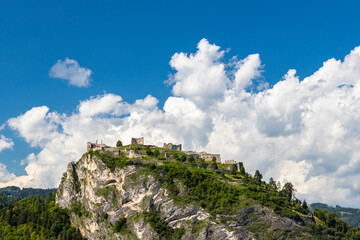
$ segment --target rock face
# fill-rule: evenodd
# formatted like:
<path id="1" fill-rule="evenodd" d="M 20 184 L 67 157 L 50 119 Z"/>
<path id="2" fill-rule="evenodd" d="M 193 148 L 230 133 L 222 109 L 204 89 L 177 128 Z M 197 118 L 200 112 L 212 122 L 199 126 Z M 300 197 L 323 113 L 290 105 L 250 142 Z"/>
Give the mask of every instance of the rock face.
<path id="1" fill-rule="evenodd" d="M 76 163 L 70 163 L 58 189 L 55 201 L 61 206 L 70 210 L 71 221 L 74 226 L 80 229 L 82 235 L 88 239 L 160 239 L 159 233 L 145 219 L 144 212 L 155 211 L 159 214 L 161 221 L 173 229 L 183 229 L 181 239 L 257 239 L 256 231 L 251 229 L 258 227 L 269 229 L 286 229 L 290 231 L 300 227 L 294 220 L 277 216 L 272 210 L 255 204 L 233 215 L 213 216 L 201 208 L 194 205 L 183 205 L 175 204 L 174 200 L 170 198 L 167 190 L 161 186 L 160 182 L 150 175 L 146 174 L 142 167 L 131 165 L 111 171 L 99 158 L 86 154 Z M 126 218 L 126 230 L 115 232 L 114 227 L 120 218 Z M 187 190 L 180 187 L 180 193 Z M 227 219 L 226 224 L 223 219 Z"/>

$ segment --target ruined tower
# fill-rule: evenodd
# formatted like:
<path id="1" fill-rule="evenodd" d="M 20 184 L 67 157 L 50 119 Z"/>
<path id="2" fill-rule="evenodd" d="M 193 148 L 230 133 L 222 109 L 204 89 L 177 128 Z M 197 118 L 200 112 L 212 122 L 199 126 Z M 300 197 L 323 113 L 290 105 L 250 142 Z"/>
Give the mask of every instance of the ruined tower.
<path id="1" fill-rule="evenodd" d="M 142 137 L 140 138 L 132 138 L 131 140 L 131 144 L 135 144 L 144 145 L 144 138 Z"/>

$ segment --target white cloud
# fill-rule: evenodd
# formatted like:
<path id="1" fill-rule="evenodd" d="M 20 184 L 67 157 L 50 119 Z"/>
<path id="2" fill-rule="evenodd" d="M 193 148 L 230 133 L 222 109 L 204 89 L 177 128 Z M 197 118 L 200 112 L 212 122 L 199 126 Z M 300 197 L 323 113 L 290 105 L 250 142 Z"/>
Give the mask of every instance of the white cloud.
<path id="1" fill-rule="evenodd" d="M 219 61 L 224 57 L 224 51 L 219 51 L 220 47 L 216 46 L 215 44 L 211 45 L 206 39 L 202 39 L 198 44 L 198 51 L 194 54 L 178 53 L 174 54 L 171 59 L 170 64 L 177 72 L 171 77 L 174 85 L 172 90 L 175 96 L 188 98 L 202 108 L 207 107 L 216 101 L 221 100 L 226 89 L 227 79 L 225 71 L 225 64 Z"/>
<path id="2" fill-rule="evenodd" d="M 35 154 L 33 153 L 29 154 L 25 159 L 22 159 L 20 165 L 22 166 L 30 163 L 36 160 L 37 159 Z"/>
<path id="3" fill-rule="evenodd" d="M 8 120 L 8 124 L 13 130 L 17 130 L 25 139 L 32 147 L 37 146 L 43 147 L 50 141 L 55 138 L 59 136 L 58 129 L 58 124 L 61 117 L 56 113 L 48 113 L 49 108 L 45 106 L 40 107 L 35 107 L 25 113 L 26 114 L 21 115 L 16 118 L 12 118 Z"/>
<path id="4" fill-rule="evenodd" d="M 52 187 L 56 186 L 68 162 L 77 160 L 86 151 L 86 142 L 102 138 L 108 145 L 114 145 L 119 138 L 127 145 L 132 136 L 144 136 L 146 143 L 160 145 L 164 142 L 183 143 L 185 149 L 205 150 L 210 152 L 221 153 L 223 159 L 234 159 L 244 162 L 246 169 L 252 173 L 258 168 L 266 178 L 273 177 L 277 180 L 293 182 L 298 190 L 298 196 L 309 200 L 360 207 L 360 185 L 358 181 L 360 173 L 360 68 L 360 48 L 355 48 L 343 61 L 332 59 L 326 61 L 318 71 L 301 81 L 296 74 L 296 70 L 289 70 L 280 81 L 271 88 L 257 92 L 250 92 L 246 90 L 261 73 L 262 65 L 258 54 L 251 55 L 232 64 L 226 63 L 223 59 L 225 52 L 203 38 L 198 45 L 198 50 L 195 54 L 177 53 L 172 58 L 170 64 L 176 71 L 172 78 L 174 96 L 170 96 L 161 110 L 158 106 L 158 100 L 150 95 L 133 103 L 124 102 L 121 97 L 113 94 L 106 94 L 81 101 L 75 112 L 70 115 L 65 115 L 50 111 L 47 107 L 36 107 L 19 116 L 8 121 L 8 125 L 22 136 L 32 146 L 36 146 L 42 149 L 39 154 L 30 155 L 25 162 L 27 175 L 15 177 L 8 174 L 9 181 L 3 180 L 2 186 L 9 185 L 40 187 Z"/>
<path id="5" fill-rule="evenodd" d="M 85 117 L 90 117 L 95 116 L 99 114 L 104 114 L 121 115 L 122 111 L 123 113 L 126 107 L 121 104 L 119 104 L 122 100 L 123 99 L 119 96 L 111 94 L 107 94 L 103 96 L 99 96 L 95 98 L 91 98 L 90 100 L 82 101 L 79 106 L 78 109 L 80 114 Z"/>
<path id="6" fill-rule="evenodd" d="M 8 172 L 8 170 L 7 170 L 5 165 L 1 163 L 0 164 L 0 185 L 5 183 L 5 184 L 15 179 L 17 177 L 13 174 Z"/>
<path id="7" fill-rule="evenodd" d="M 12 149 L 12 148 L 14 144 L 12 140 L 13 139 L 6 138 L 5 136 L 1 135 L 0 136 L 0 152 L 6 149 Z"/>
<path id="8" fill-rule="evenodd" d="M 259 54 L 253 54 L 240 61 L 236 64 L 236 69 L 238 69 L 235 73 L 235 88 L 238 92 L 242 90 L 250 85 L 251 85 L 251 80 L 255 78 L 260 76 L 260 71 L 261 63 L 260 59 Z"/>
<path id="9" fill-rule="evenodd" d="M 65 80 L 67 80 L 70 85 L 74 85 L 78 87 L 86 87 L 90 86 L 91 76 L 92 72 L 89 68 L 80 67 L 79 63 L 75 60 L 67 58 L 66 57 L 64 61 L 60 60 L 58 60 L 56 64 L 52 66 L 49 72 L 49 76 L 53 78 L 57 78 Z"/>

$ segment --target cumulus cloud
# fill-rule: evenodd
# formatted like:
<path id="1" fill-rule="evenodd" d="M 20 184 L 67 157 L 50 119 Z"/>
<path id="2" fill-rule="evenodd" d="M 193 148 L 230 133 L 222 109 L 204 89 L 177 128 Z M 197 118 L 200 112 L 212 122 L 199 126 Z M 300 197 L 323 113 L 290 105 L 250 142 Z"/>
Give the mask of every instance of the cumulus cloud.
<path id="1" fill-rule="evenodd" d="M 12 148 L 14 144 L 12 140 L 13 139 L 6 138 L 5 136 L 1 135 L 0 136 L 0 152 L 6 149 L 12 149 Z"/>
<path id="2" fill-rule="evenodd" d="M 220 100 L 223 98 L 227 83 L 227 79 L 225 71 L 225 64 L 220 61 L 224 55 L 224 51 L 219 51 L 220 48 L 214 44 L 210 44 L 206 39 L 202 39 L 197 46 L 198 50 L 195 54 L 177 53 L 172 56 L 170 63 L 171 67 L 175 69 L 176 73 L 171 78 L 174 84 L 172 92 L 176 96 L 187 98 L 196 103 L 202 108 L 207 107 L 215 102 Z"/>
<path id="3" fill-rule="evenodd" d="M 92 72 L 89 68 L 80 67 L 79 63 L 75 60 L 67 58 L 66 57 L 64 61 L 60 60 L 58 60 L 56 64 L 52 66 L 49 72 L 49 76 L 52 78 L 57 78 L 65 80 L 71 85 L 74 85 L 78 87 L 86 87 L 90 86 L 91 76 Z"/>
<path id="4" fill-rule="evenodd" d="M 5 182 L 5 184 L 15 179 L 17 177 L 13 174 L 8 172 L 8 170 L 7 170 L 5 165 L 1 163 L 0 164 L 0 184 L 4 184 Z"/>
<path id="5" fill-rule="evenodd" d="M 91 117 L 95 116 L 99 114 L 104 114 L 121 115 L 124 109 L 125 105 L 121 104 L 122 99 L 121 97 L 116 95 L 109 94 L 100 97 L 100 96 L 86 100 L 81 102 L 78 108 L 80 114 L 84 117 Z"/>
<path id="6" fill-rule="evenodd" d="M 197 52 L 191 54 L 183 53 L 175 53 L 169 62 L 175 71 L 168 81 L 173 85 L 172 92 L 162 108 L 159 108 L 157 99 L 150 95 L 133 103 L 125 102 L 120 96 L 113 94 L 105 94 L 81 101 L 76 111 L 69 115 L 53 112 L 47 106 L 35 107 L 17 117 L 8 120 L 8 125 L 28 142 L 31 146 L 42 148 L 39 154 L 31 154 L 23 161 L 27 174 L 23 176 L 15 176 L 7 173 L 8 180 L 1 182 L 0 186 L 13 185 L 39 187 L 55 187 L 58 183 L 62 173 L 69 162 L 78 160 L 86 149 L 86 142 L 101 139 L 109 145 L 114 145 L 118 139 L 127 144 L 132 136 L 144 136 L 146 143 L 160 145 L 164 142 L 184 143 L 184 149 L 221 153 L 223 159 L 234 159 L 244 162 L 247 171 L 252 173 L 258 168 L 266 178 L 272 177 L 283 182 L 290 181 L 294 183 L 298 191 L 298 198 L 306 198 L 309 202 L 320 201 L 332 204 L 360 207 L 360 185 L 358 181 L 360 173 L 360 48 L 356 48 L 347 55 L 343 61 L 331 59 L 323 63 L 322 67 L 312 75 L 301 80 L 296 74 L 296 70 L 290 69 L 277 84 L 271 88 L 255 92 L 249 91 L 248 87 L 254 85 L 257 78 L 261 77 L 262 65 L 258 54 L 250 55 L 241 60 L 232 59 L 231 65 L 224 60 L 224 52 L 217 46 L 204 39 L 199 42 Z"/>
<path id="7" fill-rule="evenodd" d="M 234 75 L 235 79 L 234 81 L 235 87 L 238 91 L 240 91 L 252 84 L 251 80 L 261 75 L 260 71 L 261 63 L 260 59 L 259 54 L 252 54 L 242 60 L 237 62 L 236 67 L 237 70 Z"/>
<path id="8" fill-rule="evenodd" d="M 45 106 L 40 107 L 35 107 L 28 111 L 24 114 L 14 118 L 8 120 L 8 124 L 13 130 L 17 130 L 21 136 L 23 136 L 28 143 L 33 147 L 38 146 L 45 147 L 46 143 L 52 139 L 58 137 L 58 124 L 61 117 L 56 113 L 48 113 L 49 108 Z"/>

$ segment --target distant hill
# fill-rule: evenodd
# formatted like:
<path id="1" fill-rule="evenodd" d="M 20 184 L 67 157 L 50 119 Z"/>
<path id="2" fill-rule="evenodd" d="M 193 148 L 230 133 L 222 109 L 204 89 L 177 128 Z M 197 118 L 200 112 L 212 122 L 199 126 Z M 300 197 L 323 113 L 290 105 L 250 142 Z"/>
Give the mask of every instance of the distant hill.
<path id="1" fill-rule="evenodd" d="M 333 207 L 323 203 L 314 203 L 310 205 L 312 209 L 319 208 L 327 211 L 330 212 L 336 213 L 339 217 L 345 221 L 350 225 L 354 227 L 360 227 L 360 209 L 352 208 L 347 208 L 336 205 L 336 207 Z"/>
<path id="2" fill-rule="evenodd" d="M 55 203 L 55 193 L 57 189 L 43 189 L 25 188 L 21 189 L 18 187 L 11 186 L 11 187 L 0 188 L 0 239 L 47 239 L 82 240 L 80 232 L 71 226 L 69 214 L 63 209 L 59 208 Z"/>
<path id="3" fill-rule="evenodd" d="M 59 207 L 55 203 L 55 193 L 52 192 L 44 199 L 38 195 L 35 195 L 20 199 L 4 206 L 0 204 L 0 239 L 12 239 L 16 240 L 25 239 L 71 240 L 82 240 L 80 232 L 71 226 L 69 216 L 67 212 Z M 0 196 L 5 196 L 11 199 L 11 195 L 8 196 L 0 192 Z"/>
<path id="4" fill-rule="evenodd" d="M 19 187 L 13 186 L 8 186 L 10 187 L 0 188 L 0 205 L 5 205 L 7 204 L 16 202 L 17 200 L 25 198 L 34 195 L 38 195 L 44 199 L 50 194 L 54 192 L 56 192 L 57 188 L 47 189 L 30 188 L 26 188 L 20 189 Z"/>

